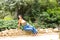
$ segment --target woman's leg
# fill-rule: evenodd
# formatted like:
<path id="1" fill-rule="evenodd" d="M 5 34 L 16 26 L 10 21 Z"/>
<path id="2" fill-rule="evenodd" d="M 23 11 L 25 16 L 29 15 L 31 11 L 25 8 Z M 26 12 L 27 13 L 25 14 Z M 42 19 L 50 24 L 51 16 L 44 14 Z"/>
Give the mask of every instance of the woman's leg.
<path id="1" fill-rule="evenodd" d="M 37 30 L 33 27 L 32 33 L 33 32 L 35 35 L 37 32 Z"/>
<path id="2" fill-rule="evenodd" d="M 35 27 L 32 26 L 27 24 L 28 25 L 24 26 L 24 30 L 28 31 L 32 31 L 35 35 L 37 33 L 37 29 L 36 31 Z"/>
<path id="3" fill-rule="evenodd" d="M 24 28 L 24 30 L 28 31 L 32 31 L 34 29 L 30 27 L 28 28 Z"/>
<path id="4" fill-rule="evenodd" d="M 26 27 L 25 25 L 23 29 L 27 31 L 32 31 L 33 29 L 34 28 L 30 27 L 30 25 L 26 25 Z"/>
<path id="5" fill-rule="evenodd" d="M 27 27 L 23 29 L 27 31 L 32 31 L 34 34 L 38 32 L 37 31 L 34 27 Z"/>

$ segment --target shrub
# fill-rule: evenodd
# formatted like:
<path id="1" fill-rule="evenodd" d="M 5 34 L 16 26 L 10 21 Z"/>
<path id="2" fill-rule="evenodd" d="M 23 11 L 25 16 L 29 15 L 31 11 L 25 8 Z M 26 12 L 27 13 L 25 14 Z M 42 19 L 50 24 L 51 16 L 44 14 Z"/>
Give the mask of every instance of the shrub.
<path id="1" fill-rule="evenodd" d="M 33 20 L 32 21 L 32 22 L 35 21 L 33 22 L 37 21 L 36 24 L 32 23 L 29 23 L 35 25 L 36 26 L 40 26 L 38 27 L 45 28 L 52 27 L 52 29 L 54 25 L 59 25 L 60 23 L 60 8 L 58 3 L 57 0 L 2 0 L 4 1 L 0 2 L 0 18 L 4 18 L 5 22 L 4 20 L 3 23 L 0 24 L 1 25 L 6 25 L 1 27 L 5 27 L 11 28 L 15 22 L 15 20 L 13 23 L 12 18 L 13 17 L 8 16 L 5 15 L 12 15 L 13 16 L 14 14 L 17 15 L 17 13 L 22 14 L 24 18 L 28 21 L 30 20 L 31 21 L 31 19 L 35 19 Z M 4 17 L 5 16 L 7 17 Z M 16 17 L 17 17 L 17 16 L 16 15 Z M 10 20 L 12 21 L 9 21 Z M 16 23 L 16 25 L 17 25 L 17 24 Z M 9 26 L 10 27 L 8 27 L 8 26 Z M 14 28 L 14 27 L 13 26 L 13 28 Z"/>
<path id="2" fill-rule="evenodd" d="M 10 20 L 6 21 L 4 20 L 0 20 L 0 30 L 5 29 L 3 30 L 8 29 L 13 29 L 17 28 L 17 24 L 18 24 L 17 20 Z"/>
<path id="3" fill-rule="evenodd" d="M 9 20 L 13 20 L 12 16 L 8 15 L 9 16 L 5 16 L 4 19 L 5 21 Z"/>

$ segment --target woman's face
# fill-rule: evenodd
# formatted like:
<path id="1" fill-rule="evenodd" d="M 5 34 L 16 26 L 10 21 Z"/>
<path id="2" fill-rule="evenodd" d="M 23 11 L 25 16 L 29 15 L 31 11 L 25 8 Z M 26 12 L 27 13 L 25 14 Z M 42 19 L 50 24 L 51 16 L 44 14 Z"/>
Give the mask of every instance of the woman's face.
<path id="1" fill-rule="evenodd" d="M 18 15 L 19 19 L 22 19 L 22 16 L 19 15 L 19 17 Z"/>

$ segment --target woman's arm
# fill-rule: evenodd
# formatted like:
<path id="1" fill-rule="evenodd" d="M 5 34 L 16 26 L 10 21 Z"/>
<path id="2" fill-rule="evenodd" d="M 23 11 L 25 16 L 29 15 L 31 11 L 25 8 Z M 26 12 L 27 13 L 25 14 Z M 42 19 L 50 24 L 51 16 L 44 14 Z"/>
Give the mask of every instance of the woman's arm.
<path id="1" fill-rule="evenodd" d="M 18 29 L 20 29 L 20 20 L 18 20 Z"/>

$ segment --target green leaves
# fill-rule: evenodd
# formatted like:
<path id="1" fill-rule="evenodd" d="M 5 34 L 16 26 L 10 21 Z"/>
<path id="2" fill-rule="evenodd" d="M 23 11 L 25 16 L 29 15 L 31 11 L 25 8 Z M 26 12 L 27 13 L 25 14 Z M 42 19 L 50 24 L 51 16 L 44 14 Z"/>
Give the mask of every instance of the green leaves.
<path id="1" fill-rule="evenodd" d="M 2 22 L 4 23 L 0 22 L 2 24 L 0 24 L 2 27 L 13 28 L 15 28 L 17 25 L 17 21 L 13 20 L 15 21 L 12 21 L 13 18 L 6 15 L 10 15 L 13 16 L 18 14 L 16 13 L 22 14 L 24 18 L 28 21 L 32 19 L 35 19 L 31 22 L 36 21 L 38 21 L 36 25 L 42 27 L 40 28 L 44 28 L 48 26 L 52 26 L 54 24 L 52 23 L 56 23 L 54 25 L 58 23 L 59 25 L 60 23 L 60 7 L 57 6 L 59 6 L 57 2 L 57 0 L 0 0 L 0 19 L 3 19 L 4 17 L 4 20 L 12 20 L 10 21 L 4 21 Z M 30 23 L 34 25 L 36 24 Z M 6 18 L 6 16 L 7 16 L 7 17 Z M 17 16 L 16 17 L 17 19 Z M 42 23 L 42 24 L 41 25 L 41 23 Z M 3 25 L 4 26 L 2 26 L 2 25 Z"/>
<path id="2" fill-rule="evenodd" d="M 9 16 L 6 16 L 5 15 L 4 20 L 8 21 L 6 20 L 13 20 L 12 16 L 8 15 Z"/>
<path id="3" fill-rule="evenodd" d="M 0 20 L 0 29 L 4 29 L 2 28 L 8 29 L 17 28 L 17 24 L 18 24 L 17 20 L 11 20 L 7 21 L 3 20 Z"/>
<path id="4" fill-rule="evenodd" d="M 47 5 L 47 0 L 40 0 L 38 1 L 41 5 L 45 5 L 43 6 Z"/>

